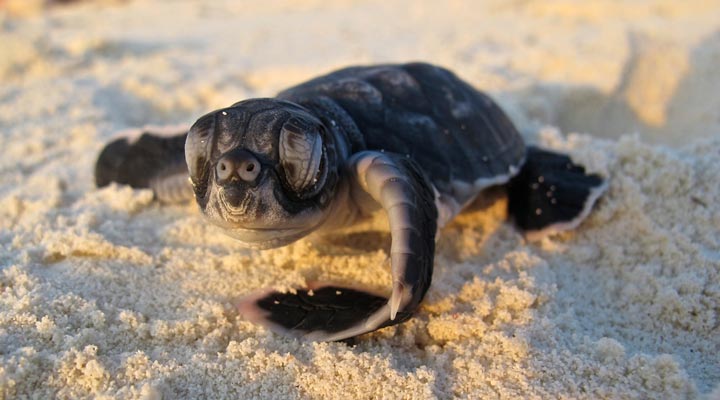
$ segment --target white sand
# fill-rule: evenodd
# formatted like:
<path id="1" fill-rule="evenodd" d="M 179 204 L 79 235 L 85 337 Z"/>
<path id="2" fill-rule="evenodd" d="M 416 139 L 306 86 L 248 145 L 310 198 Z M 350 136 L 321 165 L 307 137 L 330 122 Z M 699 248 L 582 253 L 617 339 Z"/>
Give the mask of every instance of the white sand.
<path id="1" fill-rule="evenodd" d="M 720 6 L 710 1 L 633 1 L 451 2 L 433 9 L 408 1 L 355 2 L 350 0 L 287 2 L 269 0 L 250 5 L 233 2 L 138 2 L 113 6 L 78 5 L 27 17 L 0 15 L 0 398 L 324 398 L 720 398 L 720 24 Z M 263 252 L 245 250 L 205 223 L 193 206 L 164 208 L 152 203 L 150 192 L 118 187 L 95 190 L 91 171 L 99 148 L 117 130 L 145 124 L 190 123 L 204 112 L 252 96 L 267 96 L 288 85 L 341 65 L 419 59 L 443 64 L 500 99 L 529 139 L 570 152 L 576 160 L 611 178 L 611 189 L 578 231 L 530 245 L 505 221 L 502 197 L 463 215 L 440 238 L 433 287 L 414 321 L 360 338 L 358 345 L 305 343 L 281 337 L 239 319 L 233 299 L 265 286 L 284 288 L 317 279 L 356 282 L 381 290 L 389 288 L 390 276 L 384 265 L 388 236 L 379 220 L 317 245 L 305 240 L 285 248 Z"/>

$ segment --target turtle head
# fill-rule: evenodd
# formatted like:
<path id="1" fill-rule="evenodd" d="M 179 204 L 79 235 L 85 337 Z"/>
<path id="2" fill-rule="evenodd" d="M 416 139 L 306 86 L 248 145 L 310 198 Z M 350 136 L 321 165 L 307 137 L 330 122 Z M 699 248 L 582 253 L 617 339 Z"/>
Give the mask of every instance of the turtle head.
<path id="1" fill-rule="evenodd" d="M 285 245 L 307 235 L 325 221 L 338 181 L 338 161 L 333 139 L 319 119 L 297 104 L 273 99 L 253 99 L 237 103 L 230 107 L 212 112 L 200 118 L 189 131 L 185 146 L 185 156 L 196 200 L 205 215 L 228 234 L 255 248 L 270 248 Z"/>

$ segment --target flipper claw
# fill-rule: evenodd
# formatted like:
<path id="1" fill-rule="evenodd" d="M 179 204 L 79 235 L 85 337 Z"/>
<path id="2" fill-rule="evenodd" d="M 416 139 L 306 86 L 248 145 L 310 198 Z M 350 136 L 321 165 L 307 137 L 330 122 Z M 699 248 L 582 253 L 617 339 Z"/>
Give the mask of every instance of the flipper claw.
<path id="1" fill-rule="evenodd" d="M 394 282 L 392 293 L 389 301 L 390 311 L 390 320 L 395 320 L 398 311 L 405 293 L 405 287 L 401 281 Z"/>

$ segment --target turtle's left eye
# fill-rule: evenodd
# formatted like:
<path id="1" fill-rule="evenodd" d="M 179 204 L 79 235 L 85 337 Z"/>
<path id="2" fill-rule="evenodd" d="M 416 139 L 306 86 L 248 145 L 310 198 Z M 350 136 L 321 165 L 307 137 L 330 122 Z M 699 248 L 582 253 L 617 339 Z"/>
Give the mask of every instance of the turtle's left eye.
<path id="1" fill-rule="evenodd" d="M 326 175 L 326 161 L 322 138 L 317 128 L 308 126 L 296 118 L 290 118 L 282 128 L 279 143 L 279 156 L 285 182 L 295 195 L 304 199 L 314 196 L 322 189 Z"/>

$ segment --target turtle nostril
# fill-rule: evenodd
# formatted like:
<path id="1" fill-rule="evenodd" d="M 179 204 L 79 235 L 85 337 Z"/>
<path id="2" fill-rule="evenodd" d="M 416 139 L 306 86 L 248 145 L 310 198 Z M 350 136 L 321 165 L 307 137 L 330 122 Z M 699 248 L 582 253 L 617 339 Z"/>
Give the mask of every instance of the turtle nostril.
<path id="1" fill-rule="evenodd" d="M 232 166 L 229 160 L 220 160 L 217 165 L 216 170 L 217 176 L 220 181 L 224 181 L 230 178 L 232 174 Z"/>
<path id="2" fill-rule="evenodd" d="M 216 163 L 216 175 L 218 183 L 225 184 L 241 181 L 248 182 L 254 182 L 261 172 L 261 164 L 251 153 L 243 149 L 235 149 L 223 155 Z"/>
<path id="3" fill-rule="evenodd" d="M 238 171 L 241 179 L 248 182 L 254 181 L 260 173 L 260 167 L 258 162 L 254 159 L 246 160 Z"/>

